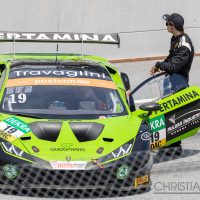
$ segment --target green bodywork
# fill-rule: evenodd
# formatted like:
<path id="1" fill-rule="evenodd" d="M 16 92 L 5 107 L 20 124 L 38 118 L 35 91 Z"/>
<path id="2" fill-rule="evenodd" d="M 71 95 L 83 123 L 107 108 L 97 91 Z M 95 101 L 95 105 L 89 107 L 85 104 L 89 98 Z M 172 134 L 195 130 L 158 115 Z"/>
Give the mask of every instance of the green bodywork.
<path id="1" fill-rule="evenodd" d="M 98 63 L 100 65 L 113 70 L 117 72 L 114 74 L 110 74 L 114 83 L 115 83 L 121 98 L 125 105 L 129 115 L 124 116 L 100 119 L 88 120 L 77 120 L 80 122 L 97 122 L 105 125 L 103 132 L 95 141 L 83 142 L 79 142 L 75 137 L 69 125 L 69 122 L 73 122 L 76 120 L 36 119 L 27 117 L 15 116 L 18 120 L 25 122 L 23 123 L 29 124 L 36 121 L 57 122 L 62 122 L 62 127 L 59 136 L 55 142 L 47 141 L 39 139 L 30 131 L 12 142 L 14 146 L 29 154 L 48 162 L 54 160 L 66 161 L 66 157 L 70 156 L 71 161 L 91 161 L 107 155 L 115 150 L 132 139 L 136 137 L 138 131 L 142 121 L 142 116 L 145 112 L 140 110 L 136 112 L 131 113 L 128 106 L 126 98 L 126 93 L 120 74 L 114 66 L 109 63 L 106 59 L 94 56 L 65 55 L 57 55 L 57 60 L 70 61 L 81 61 Z M 15 61 L 26 60 L 56 60 L 56 54 L 16 54 L 14 59 Z M 0 64 L 5 65 L 7 70 L 4 82 L 1 88 L 0 98 L 2 98 L 8 77 L 9 73 L 10 66 L 13 61 L 13 55 L 2 55 L 0 58 Z M 51 149 L 58 149 L 67 146 L 73 147 L 74 151 L 51 151 Z M 14 116 L 13 115 L 5 114 L 1 113 L 0 118 L 1 122 Z M 109 142 L 104 142 L 102 138 L 113 138 L 112 146 Z M 103 148 L 103 152 L 101 154 L 97 153 L 98 148 Z M 34 152 L 32 147 L 34 146 L 39 149 L 39 152 Z M 31 137 L 31 140 L 22 140 L 23 137 Z M 20 156 L 12 155 L 21 159 L 27 160 Z M 110 162 L 117 159 L 108 160 Z M 0 136 L 4 139 L 6 138 L 1 135 Z M 11 155 L 10 152 L 5 152 L 7 153 Z M 122 156 L 117 158 L 118 159 L 124 156 Z M 68 134 L 66 136 L 66 130 Z"/>
<path id="2" fill-rule="evenodd" d="M 126 107 L 128 114 L 129 115 L 123 116 L 90 120 L 77 120 L 80 122 L 97 122 L 104 125 L 104 129 L 100 136 L 96 140 L 87 142 L 79 142 L 74 135 L 69 125 L 69 122 L 74 122 L 74 120 L 40 119 L 26 117 L 14 116 L 16 119 L 23 121 L 26 125 L 36 121 L 58 122 L 58 121 L 62 123 L 62 127 L 59 136 L 55 142 L 47 141 L 38 138 L 30 131 L 26 133 L 19 138 L 13 141 L 12 144 L 28 154 L 48 162 L 57 160 L 62 161 L 66 161 L 66 157 L 70 157 L 71 161 L 85 161 L 90 162 L 99 158 L 107 155 L 136 137 L 142 122 L 145 118 L 146 111 L 139 110 L 132 112 L 130 110 L 127 101 L 125 88 L 120 75 L 116 67 L 109 63 L 106 59 L 94 56 L 84 56 L 73 54 L 64 54 L 60 55 L 52 54 L 16 54 L 15 56 L 11 55 L 0 55 L 0 65 L 6 65 L 6 77 L 1 85 L 0 100 L 2 98 L 8 77 L 10 67 L 13 61 L 22 60 L 59 60 L 76 62 L 77 61 L 94 62 L 104 67 L 109 71 L 110 68 L 117 73 L 110 73 L 111 78 L 115 84 L 120 96 Z M 161 111 L 155 112 L 148 118 L 145 119 L 150 122 L 169 112 L 200 99 L 200 88 L 196 87 L 190 87 L 157 102 L 162 105 Z M 179 104 L 172 106 L 166 105 L 165 103 L 177 98 L 186 93 L 194 92 L 197 94 L 194 98 L 188 99 L 187 101 L 183 101 Z M 190 136 L 194 134 L 198 131 L 198 128 L 195 129 L 167 142 L 163 145 L 166 146 Z M 52 149 L 62 148 L 68 146 L 73 147 L 74 151 L 61 151 L 63 150 L 52 151 Z M 0 121 L 3 122 L 7 119 L 13 117 L 13 115 L 5 114 L 0 114 Z M 6 151 L 6 153 L 23 160 L 27 160 L 22 156 L 18 156 Z M 106 162 L 110 162 L 114 160 L 119 159 L 130 154 L 131 150 L 128 153 L 117 158 L 106 161 Z M 112 144 L 103 140 L 103 138 L 112 138 L 113 140 Z M 31 137 L 31 140 L 22 140 L 23 137 Z M 96 151 L 100 148 L 104 148 L 101 154 Z M 40 150 L 37 152 L 33 151 L 33 146 Z M 164 125 L 162 123 L 162 129 L 165 129 Z M 1 133 L 0 137 L 5 139 Z"/>

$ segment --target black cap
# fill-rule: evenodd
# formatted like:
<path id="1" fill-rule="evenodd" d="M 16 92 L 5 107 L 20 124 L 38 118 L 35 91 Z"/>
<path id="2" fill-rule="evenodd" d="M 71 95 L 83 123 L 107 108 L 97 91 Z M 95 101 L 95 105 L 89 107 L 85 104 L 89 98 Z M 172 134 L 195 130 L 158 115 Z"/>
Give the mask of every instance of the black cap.
<path id="1" fill-rule="evenodd" d="M 181 29 L 183 29 L 184 23 L 184 19 L 181 15 L 177 13 L 174 13 L 170 15 L 168 14 L 163 15 L 163 16 L 162 18 L 166 21 L 170 23 L 176 28 L 180 30 Z"/>

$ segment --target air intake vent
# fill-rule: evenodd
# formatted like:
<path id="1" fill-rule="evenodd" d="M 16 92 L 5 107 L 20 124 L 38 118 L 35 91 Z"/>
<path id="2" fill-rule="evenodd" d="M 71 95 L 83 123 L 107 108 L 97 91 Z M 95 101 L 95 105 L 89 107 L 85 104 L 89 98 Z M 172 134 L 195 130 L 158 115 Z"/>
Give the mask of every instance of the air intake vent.
<path id="1" fill-rule="evenodd" d="M 54 142 L 56 141 L 60 132 L 60 128 L 61 130 L 62 123 L 58 122 L 34 122 L 30 124 L 29 124 L 33 133 L 40 139 L 41 139 Z"/>
<path id="2" fill-rule="evenodd" d="M 103 130 L 104 126 L 104 125 L 97 123 L 86 123 L 72 122 L 71 121 L 70 126 L 74 134 L 79 142 L 85 142 L 89 141 L 96 140 Z"/>

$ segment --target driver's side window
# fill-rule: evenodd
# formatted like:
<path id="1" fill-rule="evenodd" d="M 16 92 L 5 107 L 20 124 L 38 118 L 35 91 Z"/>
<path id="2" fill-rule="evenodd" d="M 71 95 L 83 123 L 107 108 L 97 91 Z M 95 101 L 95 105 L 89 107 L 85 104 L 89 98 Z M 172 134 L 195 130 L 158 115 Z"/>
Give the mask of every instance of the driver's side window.
<path id="1" fill-rule="evenodd" d="M 158 81 L 157 79 L 155 80 L 153 79 L 145 84 L 140 88 L 132 95 L 133 97 L 136 109 L 138 109 L 140 105 L 144 103 L 149 102 L 155 101 L 156 102 L 160 99 L 162 98 L 163 93 L 162 86 L 163 88 L 163 83 L 164 81 L 159 79 Z"/>
<path id="2" fill-rule="evenodd" d="M 157 75 L 149 78 L 142 83 L 131 92 L 131 94 L 133 98 L 136 110 L 137 109 L 138 109 L 141 104 L 148 102 L 156 102 L 163 98 L 172 94 L 173 93 L 171 84 L 170 79 L 171 78 L 167 75 L 162 73 L 162 74 Z"/>
<path id="3" fill-rule="evenodd" d="M 152 77 L 146 80 L 133 90 L 131 93 L 132 96 L 135 104 L 136 109 L 138 109 L 141 104 L 148 102 L 157 102 L 161 99 L 166 97 L 178 91 L 187 87 L 188 87 L 187 83 L 184 78 L 180 75 L 179 74 L 175 74 L 171 76 L 170 76 L 163 73 Z"/>

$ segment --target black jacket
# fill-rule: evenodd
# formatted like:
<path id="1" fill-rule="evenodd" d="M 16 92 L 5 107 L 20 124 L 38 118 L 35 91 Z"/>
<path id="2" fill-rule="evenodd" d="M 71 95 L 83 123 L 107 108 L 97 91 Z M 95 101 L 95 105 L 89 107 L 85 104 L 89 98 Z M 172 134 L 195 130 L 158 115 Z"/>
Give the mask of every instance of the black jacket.
<path id="1" fill-rule="evenodd" d="M 155 66 L 162 70 L 167 72 L 167 73 L 171 75 L 172 74 L 177 73 L 182 75 L 188 80 L 190 68 L 191 68 L 192 63 L 194 55 L 194 48 L 191 40 L 187 34 L 183 33 L 176 37 L 174 36 L 172 36 L 171 41 L 171 45 L 170 49 L 169 54 L 166 59 L 162 62 L 157 62 Z"/>

